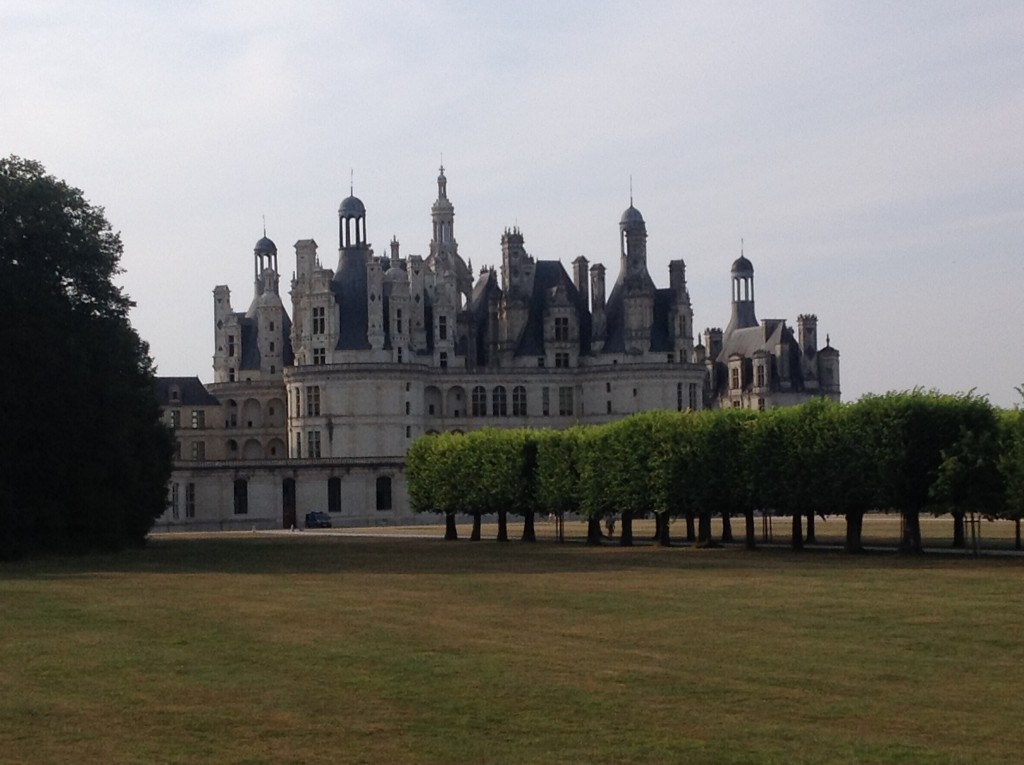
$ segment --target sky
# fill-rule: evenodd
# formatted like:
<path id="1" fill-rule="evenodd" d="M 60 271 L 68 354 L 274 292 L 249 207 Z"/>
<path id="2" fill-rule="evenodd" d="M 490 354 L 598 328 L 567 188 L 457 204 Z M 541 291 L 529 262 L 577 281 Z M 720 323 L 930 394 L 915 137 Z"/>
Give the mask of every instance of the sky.
<path id="1" fill-rule="evenodd" d="M 618 272 L 618 220 L 632 199 L 647 221 L 649 270 L 657 286 L 668 286 L 668 260 L 684 258 L 697 329 L 726 326 L 730 311 L 730 265 L 742 250 L 754 266 L 758 319 L 818 315 L 819 337 L 840 350 L 843 399 L 919 387 L 983 394 L 1000 407 L 1021 402 L 1024 362 L 1024 2 L 1002 2 L 717 2 L 487 1 L 135 2 L 0 0 L 0 154 L 33 158 L 102 207 L 124 244 L 122 285 L 135 302 L 131 322 L 150 346 L 159 374 L 212 378 L 214 286 L 229 285 L 235 310 L 246 310 L 253 293 L 253 248 L 264 228 L 278 246 L 283 293 L 295 268 L 294 242 L 313 237 L 325 267 L 337 266 L 337 207 L 352 187 L 366 205 L 368 238 L 380 255 L 396 235 L 404 254 L 427 254 L 438 170 L 443 158 L 460 254 L 478 269 L 499 263 L 503 229 L 518 225 L 531 256 L 569 264 L 579 255 L 606 265 L 610 283 Z"/>

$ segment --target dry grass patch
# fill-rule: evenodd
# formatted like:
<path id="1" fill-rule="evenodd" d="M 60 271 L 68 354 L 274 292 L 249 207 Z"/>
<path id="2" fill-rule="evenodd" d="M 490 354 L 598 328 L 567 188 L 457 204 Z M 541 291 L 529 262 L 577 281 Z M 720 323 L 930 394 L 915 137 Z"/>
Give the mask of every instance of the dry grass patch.
<path id="1" fill-rule="evenodd" d="M 284 537 L 155 538 L 148 550 L 112 558 L 37 561 L 0 568 L 4 629 L 0 634 L 0 747 L 5 762 L 471 763 L 826 762 L 1013 762 L 1018 759 L 1019 689 L 1024 681 L 1024 649 L 1019 640 L 1021 567 L 1017 561 L 787 553 L 775 551 L 660 549 L 365 539 L 297 534 Z"/>

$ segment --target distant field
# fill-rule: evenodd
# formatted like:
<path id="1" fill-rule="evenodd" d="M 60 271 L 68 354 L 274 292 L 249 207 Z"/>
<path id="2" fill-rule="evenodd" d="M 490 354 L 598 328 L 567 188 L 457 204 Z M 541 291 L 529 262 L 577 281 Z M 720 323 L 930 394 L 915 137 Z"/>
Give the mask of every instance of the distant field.
<path id="1" fill-rule="evenodd" d="M 155 537 L 148 549 L 112 557 L 0 565 L 0 763 L 1007 763 L 1020 762 L 1024 660 L 1023 560 L 1015 558 L 848 556 L 837 553 L 606 546 L 387 539 L 299 533 Z"/>

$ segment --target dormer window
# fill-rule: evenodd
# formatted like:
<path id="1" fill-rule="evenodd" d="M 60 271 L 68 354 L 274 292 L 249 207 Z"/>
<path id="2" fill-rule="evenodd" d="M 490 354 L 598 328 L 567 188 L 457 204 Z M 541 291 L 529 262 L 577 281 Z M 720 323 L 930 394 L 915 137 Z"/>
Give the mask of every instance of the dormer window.
<path id="1" fill-rule="evenodd" d="M 568 317 L 555 317 L 554 322 L 554 333 L 556 341 L 569 341 L 569 321 Z"/>

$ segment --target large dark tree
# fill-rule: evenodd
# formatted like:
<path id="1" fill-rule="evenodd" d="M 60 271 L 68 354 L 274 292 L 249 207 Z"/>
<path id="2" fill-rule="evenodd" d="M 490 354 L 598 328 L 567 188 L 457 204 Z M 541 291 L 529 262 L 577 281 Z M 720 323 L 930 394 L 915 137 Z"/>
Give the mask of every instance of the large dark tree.
<path id="1" fill-rule="evenodd" d="M 13 557 L 28 551 L 114 550 L 143 541 L 156 517 L 164 511 L 171 464 L 172 436 L 161 423 L 148 348 L 131 327 L 128 317 L 131 301 L 115 283 L 123 246 L 99 207 L 89 204 L 80 191 L 48 175 L 39 163 L 14 157 L 0 160 L 0 341 L 7 362 L 0 386 L 0 419 L 4 430 L 0 445 L 0 557 Z"/>

